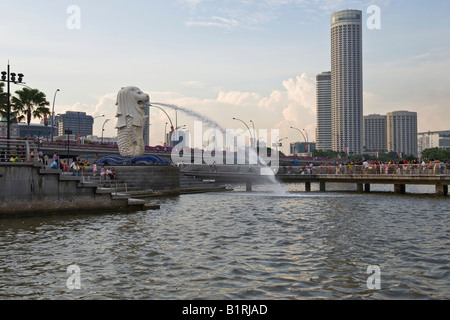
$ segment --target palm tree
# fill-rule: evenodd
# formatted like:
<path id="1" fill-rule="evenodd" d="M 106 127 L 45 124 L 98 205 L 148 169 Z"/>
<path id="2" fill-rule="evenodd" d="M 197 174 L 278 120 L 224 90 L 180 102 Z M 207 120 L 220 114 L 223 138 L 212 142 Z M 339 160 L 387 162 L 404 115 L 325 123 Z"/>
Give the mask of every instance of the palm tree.
<path id="1" fill-rule="evenodd" d="M 3 118 L 7 118 L 7 94 L 8 93 L 4 92 L 3 86 L 4 88 L 4 83 L 2 82 L 0 82 L 0 117 Z"/>
<path id="2" fill-rule="evenodd" d="M 32 118 L 36 118 L 41 119 L 46 115 L 50 115 L 50 109 L 46 107 L 51 104 L 46 100 L 46 95 L 37 89 L 22 88 L 24 89 L 16 91 L 17 97 L 13 97 L 11 102 L 13 107 L 14 111 L 17 112 L 16 119 L 20 121 L 24 120 L 25 118 L 29 128 Z"/>
<path id="3" fill-rule="evenodd" d="M 8 113 L 7 109 L 8 101 L 8 97 L 7 92 L 3 92 L 4 83 L 0 83 L 0 117 L 1 119 L 5 119 L 6 122 L 7 120 L 7 113 Z M 10 115 L 11 123 L 15 123 L 20 122 L 24 120 L 24 116 L 21 116 L 18 111 L 14 110 L 10 110 Z"/>

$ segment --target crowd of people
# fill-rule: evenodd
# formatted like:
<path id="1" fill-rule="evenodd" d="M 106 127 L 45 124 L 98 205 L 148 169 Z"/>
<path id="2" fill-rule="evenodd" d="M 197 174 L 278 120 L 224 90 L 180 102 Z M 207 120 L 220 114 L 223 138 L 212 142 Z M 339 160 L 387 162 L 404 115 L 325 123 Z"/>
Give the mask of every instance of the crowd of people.
<path id="1" fill-rule="evenodd" d="M 355 161 L 340 161 L 317 164 L 310 163 L 305 165 L 285 166 L 281 169 L 283 174 L 413 174 L 448 174 L 450 171 L 450 161 L 445 162 L 437 160 L 429 161 L 428 162 L 415 160 L 408 162 L 407 160 L 375 161 L 370 161 L 363 159 Z"/>
<path id="2" fill-rule="evenodd" d="M 75 158 L 69 166 L 68 161 L 64 160 L 60 160 L 59 155 L 55 152 L 52 158 L 50 163 L 49 159 L 47 155 L 39 155 L 39 160 L 42 164 L 43 168 L 58 169 L 66 173 L 72 173 L 73 176 L 79 176 L 84 175 L 85 171 L 87 167 L 91 167 L 90 163 L 86 160 L 79 160 Z M 117 175 L 114 168 L 112 167 L 105 168 L 103 164 L 99 169 L 95 161 L 92 165 L 92 175 L 95 177 L 99 176 L 101 180 L 109 179 L 112 180 L 117 180 Z"/>

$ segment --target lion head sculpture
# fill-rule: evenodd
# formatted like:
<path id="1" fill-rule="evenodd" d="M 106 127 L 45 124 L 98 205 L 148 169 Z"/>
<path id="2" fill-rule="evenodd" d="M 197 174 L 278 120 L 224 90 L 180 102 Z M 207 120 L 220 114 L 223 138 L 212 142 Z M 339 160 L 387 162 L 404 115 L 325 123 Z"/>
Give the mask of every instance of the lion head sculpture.
<path id="1" fill-rule="evenodd" d="M 118 131 L 118 144 L 120 153 L 122 156 L 131 157 L 141 156 L 145 151 L 145 147 L 143 137 L 143 128 L 147 118 L 145 115 L 145 106 L 150 102 L 150 98 L 148 94 L 144 93 L 137 87 L 124 87 L 119 91 L 117 99 L 117 112 L 116 117 L 118 118 L 116 128 Z"/>
<path id="2" fill-rule="evenodd" d="M 133 118 L 133 125 L 141 127 L 143 125 L 142 118 L 144 118 L 144 114 L 145 104 L 150 101 L 149 95 L 142 92 L 139 88 L 135 87 L 125 87 L 120 90 L 118 94 L 117 101 L 117 115 L 118 121 L 116 127 L 117 129 L 125 127 L 127 122 L 126 119 L 128 116 Z"/>

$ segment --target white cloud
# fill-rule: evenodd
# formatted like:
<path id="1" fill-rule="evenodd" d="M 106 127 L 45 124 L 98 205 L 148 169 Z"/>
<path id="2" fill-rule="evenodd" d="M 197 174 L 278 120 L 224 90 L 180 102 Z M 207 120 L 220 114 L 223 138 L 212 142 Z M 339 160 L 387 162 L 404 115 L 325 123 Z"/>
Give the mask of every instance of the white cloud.
<path id="1" fill-rule="evenodd" d="M 222 103 L 239 106 L 257 106 L 262 97 L 259 94 L 250 92 L 245 92 L 233 91 L 231 92 L 220 92 L 217 99 L 217 102 Z"/>
<path id="2" fill-rule="evenodd" d="M 280 137 L 294 136 L 293 140 L 298 140 L 290 126 L 304 128 L 308 131 L 310 139 L 313 140 L 315 121 L 315 80 L 303 74 L 281 82 L 279 89 L 273 90 L 266 95 L 254 92 L 226 91 L 220 91 L 215 99 L 192 97 L 169 91 L 163 92 L 149 92 L 152 102 L 172 104 L 195 111 L 217 122 L 223 127 L 232 128 L 237 128 L 242 125 L 233 120 L 233 117 L 242 118 L 249 124 L 250 119 L 254 121 L 259 129 L 280 129 Z M 108 93 L 98 98 L 98 103 L 91 105 L 77 103 L 64 109 L 76 111 L 85 111 L 89 114 L 95 116 L 105 115 L 105 117 L 96 119 L 94 126 L 94 134 L 101 136 L 103 125 L 106 119 L 111 119 L 105 126 L 104 136 L 116 136 L 115 126 L 116 100 L 117 93 Z M 151 108 L 151 144 L 158 144 L 163 141 L 164 133 L 171 126 L 165 123 L 175 123 L 178 119 L 178 125 L 187 125 L 189 129 L 193 124 L 195 119 L 180 112 L 176 114 L 174 110 L 166 109 L 166 114 L 158 108 Z M 189 81 L 184 85 L 208 85 L 202 82 Z M 288 148 L 282 151 L 288 152 Z"/>
<path id="3" fill-rule="evenodd" d="M 303 108 L 307 110 L 312 114 L 316 113 L 315 98 L 316 88 L 314 79 L 308 78 L 306 74 L 302 74 L 301 76 L 297 76 L 294 80 L 293 78 L 283 82 L 283 85 L 287 92 L 289 100 L 294 102 Z"/>
<path id="4" fill-rule="evenodd" d="M 190 88 L 204 88 L 206 84 L 204 82 L 200 81 L 188 81 L 181 83 L 184 86 Z"/>
<path id="5" fill-rule="evenodd" d="M 199 5 L 201 3 L 205 1 L 203 0 L 182 0 L 181 2 L 183 3 L 189 7 L 195 7 Z"/>
<path id="6" fill-rule="evenodd" d="M 236 27 L 240 24 L 239 23 L 236 19 L 214 16 L 210 18 L 200 18 L 199 21 L 195 21 L 191 20 L 186 22 L 186 26 L 189 27 L 215 27 L 228 29 Z"/>

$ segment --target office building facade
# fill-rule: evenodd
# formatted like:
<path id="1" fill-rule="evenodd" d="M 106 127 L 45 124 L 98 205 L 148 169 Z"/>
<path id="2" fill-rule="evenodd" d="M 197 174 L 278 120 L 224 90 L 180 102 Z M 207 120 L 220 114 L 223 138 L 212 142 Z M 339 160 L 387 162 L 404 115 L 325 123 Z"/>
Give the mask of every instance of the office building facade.
<path id="1" fill-rule="evenodd" d="M 6 118 L 2 118 L 0 122 L 0 137 L 2 137 L 6 138 L 7 136 L 8 125 L 7 120 Z M 17 123 L 11 123 L 10 126 L 10 135 L 11 139 L 18 138 L 20 135 L 19 127 Z"/>
<path id="2" fill-rule="evenodd" d="M 387 151 L 387 115 L 372 114 L 374 115 L 364 116 L 364 151 L 371 152 L 383 152 Z"/>
<path id="3" fill-rule="evenodd" d="M 314 151 L 316 150 L 317 144 L 313 142 L 306 143 L 304 142 L 297 142 L 295 143 L 291 143 L 290 146 L 290 154 L 295 155 L 306 155 L 310 154 Z"/>
<path id="4" fill-rule="evenodd" d="M 85 112 L 79 112 L 69 111 L 64 114 L 58 116 L 58 135 L 62 136 L 66 135 L 66 130 L 71 130 L 73 135 L 82 137 L 86 137 L 93 134 L 93 129 L 94 119 L 92 116 L 88 116 Z"/>
<path id="5" fill-rule="evenodd" d="M 332 150 L 332 106 L 331 83 L 331 72 L 324 72 L 316 76 L 316 101 L 317 105 L 316 128 L 316 133 L 317 149 L 324 151 Z"/>
<path id="6" fill-rule="evenodd" d="M 332 15 L 331 30 L 331 81 L 332 103 L 332 146 L 334 151 L 358 154 L 363 152 L 363 79 L 362 42 L 362 12 L 358 10 L 345 10 L 337 12 Z"/>
<path id="7" fill-rule="evenodd" d="M 387 144 L 388 152 L 393 152 L 402 153 L 403 155 L 407 155 L 411 154 L 418 157 L 418 129 L 417 112 L 398 111 L 387 113 Z"/>

